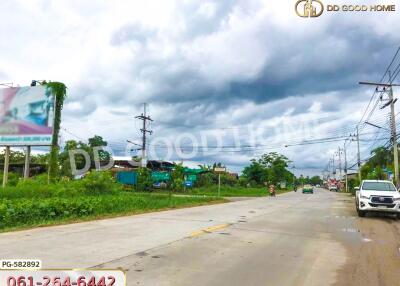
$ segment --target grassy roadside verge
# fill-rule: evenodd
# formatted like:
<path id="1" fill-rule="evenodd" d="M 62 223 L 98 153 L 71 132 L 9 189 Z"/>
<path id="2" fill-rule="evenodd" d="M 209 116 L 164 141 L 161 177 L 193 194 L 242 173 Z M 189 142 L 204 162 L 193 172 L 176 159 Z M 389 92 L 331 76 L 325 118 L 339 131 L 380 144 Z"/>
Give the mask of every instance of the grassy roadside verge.
<path id="1" fill-rule="evenodd" d="M 268 188 L 264 187 L 250 188 L 238 187 L 223 186 L 221 189 L 221 197 L 258 197 L 269 196 Z M 218 195 L 218 186 L 213 186 L 211 187 L 204 187 L 200 188 L 190 189 L 184 194 L 193 195 L 197 195 L 201 196 L 202 195 L 207 196 L 214 197 Z M 287 189 L 279 190 L 279 189 L 275 192 L 278 194 L 286 193 L 292 191 Z"/>
<path id="2" fill-rule="evenodd" d="M 36 227 L 53 225 L 107 218 L 128 215 L 172 209 L 197 206 L 224 202 L 224 200 L 213 197 L 174 197 L 169 198 L 168 195 L 154 194 L 139 194 L 122 192 L 122 193 L 98 196 L 84 196 L 68 197 L 46 198 L 39 200 L 32 198 L 4 199 L 0 199 L 0 232 L 12 231 Z"/>

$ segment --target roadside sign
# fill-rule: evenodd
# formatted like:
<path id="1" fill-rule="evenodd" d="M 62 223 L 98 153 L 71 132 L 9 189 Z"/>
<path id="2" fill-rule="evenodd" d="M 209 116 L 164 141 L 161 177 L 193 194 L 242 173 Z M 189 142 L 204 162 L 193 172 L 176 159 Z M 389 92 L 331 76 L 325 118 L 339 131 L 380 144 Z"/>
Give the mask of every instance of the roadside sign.
<path id="1" fill-rule="evenodd" d="M 170 173 L 166 172 L 159 172 L 155 171 L 151 173 L 151 177 L 154 183 L 155 182 L 166 181 L 170 181 L 171 178 Z"/>
<path id="2" fill-rule="evenodd" d="M 185 187 L 193 187 L 193 181 L 190 181 L 188 180 L 184 182 Z"/>
<path id="3" fill-rule="evenodd" d="M 187 180 L 190 181 L 195 182 L 197 179 L 197 175 L 193 174 L 189 174 L 188 176 L 187 174 Z"/>
<path id="4" fill-rule="evenodd" d="M 226 168 L 224 167 L 215 167 L 214 170 L 214 172 L 226 172 Z"/>

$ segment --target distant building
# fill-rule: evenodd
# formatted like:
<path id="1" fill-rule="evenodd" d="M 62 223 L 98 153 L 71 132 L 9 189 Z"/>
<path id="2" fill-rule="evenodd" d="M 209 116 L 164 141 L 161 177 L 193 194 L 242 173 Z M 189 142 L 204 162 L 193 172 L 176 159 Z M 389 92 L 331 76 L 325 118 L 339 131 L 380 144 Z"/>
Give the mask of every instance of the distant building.
<path id="1" fill-rule="evenodd" d="M 348 172 L 347 174 L 347 178 L 348 180 L 353 179 L 357 179 L 358 177 L 358 172 Z M 345 180 L 345 175 L 344 178 Z"/>

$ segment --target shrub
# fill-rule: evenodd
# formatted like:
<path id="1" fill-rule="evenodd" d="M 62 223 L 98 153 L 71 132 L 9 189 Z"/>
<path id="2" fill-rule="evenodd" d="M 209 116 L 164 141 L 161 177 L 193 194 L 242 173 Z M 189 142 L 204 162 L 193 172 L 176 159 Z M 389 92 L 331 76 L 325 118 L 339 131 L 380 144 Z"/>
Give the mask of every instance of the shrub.
<path id="1" fill-rule="evenodd" d="M 8 200 L 10 199 L 0 199 L 0 229 L 10 227 L 34 225 L 69 219 L 73 219 L 85 217 L 94 217 L 109 214 L 118 214 L 148 211 L 179 206 L 180 205 L 190 205 L 204 203 L 215 200 L 214 198 L 186 197 L 174 197 L 170 198 L 165 195 L 138 194 L 121 192 L 123 193 L 110 194 L 99 196 L 54 197 L 37 200 L 33 198 L 27 198 Z"/>
<path id="2" fill-rule="evenodd" d="M 205 173 L 198 175 L 198 178 L 196 182 L 196 186 L 201 187 L 206 186 L 210 186 L 216 183 L 216 181 L 215 174 L 210 172 L 206 173 Z"/>
<path id="3" fill-rule="evenodd" d="M 16 186 L 19 182 L 22 177 L 23 176 L 19 173 L 13 172 L 9 172 L 8 175 L 8 180 L 7 185 L 10 186 Z M 4 183 L 3 182 L 3 172 L 0 172 L 0 184 Z"/>
<path id="4" fill-rule="evenodd" d="M 139 168 L 138 171 L 138 180 L 136 190 L 139 191 L 149 191 L 151 188 L 153 183 L 151 177 L 151 171 L 147 168 Z"/>
<path id="5" fill-rule="evenodd" d="M 97 172 L 93 171 L 81 180 L 73 181 L 60 181 L 56 183 L 48 184 L 47 181 L 47 176 L 39 176 L 23 181 L 22 180 L 18 182 L 17 186 L 13 187 L 11 186 L 4 189 L 0 189 L 0 198 L 14 199 L 21 198 L 38 198 L 61 197 L 71 197 L 83 195 L 95 195 L 112 194 L 122 190 L 122 185 L 116 183 L 110 172 Z"/>
<path id="6" fill-rule="evenodd" d="M 122 190 L 122 185 L 116 182 L 114 178 L 111 173 L 112 172 L 106 171 L 92 171 L 86 175 L 83 179 L 76 181 L 64 182 L 64 186 L 70 184 L 77 190 L 87 195 L 96 195 L 109 194 L 117 192 Z"/>
<path id="7" fill-rule="evenodd" d="M 172 173 L 171 174 L 172 183 L 171 184 L 172 191 L 180 192 L 184 190 L 184 167 L 181 165 L 183 164 L 176 164 Z"/>

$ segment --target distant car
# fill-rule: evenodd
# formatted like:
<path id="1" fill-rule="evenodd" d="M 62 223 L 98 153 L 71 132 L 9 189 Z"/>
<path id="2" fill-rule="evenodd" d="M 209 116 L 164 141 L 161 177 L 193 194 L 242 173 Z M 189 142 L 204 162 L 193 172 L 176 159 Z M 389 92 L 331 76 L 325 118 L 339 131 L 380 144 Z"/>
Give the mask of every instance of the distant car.
<path id="1" fill-rule="evenodd" d="M 314 191 L 313 186 L 309 185 L 304 185 L 302 189 L 302 193 L 305 194 L 305 193 L 309 193 L 313 194 Z"/>
<path id="2" fill-rule="evenodd" d="M 355 199 L 357 213 L 360 217 L 364 217 L 367 212 L 383 212 L 396 214 L 397 218 L 400 219 L 400 194 L 399 192 L 391 181 L 377 180 L 363 180 L 360 188 L 356 188 L 356 201 Z"/>
<path id="3" fill-rule="evenodd" d="M 321 186 L 318 184 L 315 186 L 318 188 Z"/>
<path id="4" fill-rule="evenodd" d="M 332 184 L 333 185 L 329 185 L 328 189 L 330 190 L 328 191 L 333 191 L 338 192 L 338 190 L 337 186 Z"/>

